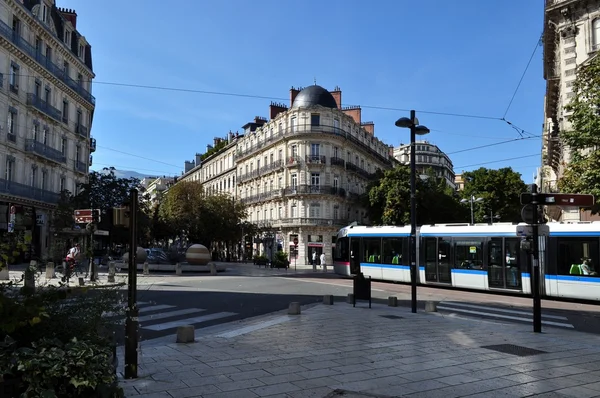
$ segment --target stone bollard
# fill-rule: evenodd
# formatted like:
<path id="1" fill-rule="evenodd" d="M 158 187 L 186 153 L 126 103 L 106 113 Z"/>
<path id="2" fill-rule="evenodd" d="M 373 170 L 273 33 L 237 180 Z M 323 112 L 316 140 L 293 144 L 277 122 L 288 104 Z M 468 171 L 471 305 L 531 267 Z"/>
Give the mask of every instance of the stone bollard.
<path id="1" fill-rule="evenodd" d="M 115 283 L 116 266 L 114 261 L 110 261 L 108 267 L 108 282 L 111 283 Z"/>
<path id="2" fill-rule="evenodd" d="M 217 275 L 217 271 L 216 264 L 213 263 L 209 263 L 210 275 Z"/>
<path id="3" fill-rule="evenodd" d="M 83 277 L 80 277 L 78 278 L 79 286 L 83 286 L 85 285 L 85 281 Z"/>
<path id="4" fill-rule="evenodd" d="M 323 304 L 329 305 L 333 305 L 334 303 L 334 299 L 333 295 L 324 295 L 323 298 Z"/>
<path id="5" fill-rule="evenodd" d="M 354 294 L 350 293 L 347 295 L 347 299 L 346 302 L 350 304 L 353 304 L 354 300 Z"/>
<path id="6" fill-rule="evenodd" d="M 176 343 L 191 343 L 195 342 L 195 333 L 194 326 L 192 325 L 186 325 L 182 326 L 177 327 L 177 336 Z"/>
<path id="7" fill-rule="evenodd" d="M 143 268 L 143 275 L 149 275 L 149 265 L 147 261 L 145 263 L 144 261 Z"/>
<path id="8" fill-rule="evenodd" d="M 289 304 L 288 315 L 300 315 L 301 313 L 300 303 L 298 302 L 292 302 Z"/>
<path id="9" fill-rule="evenodd" d="M 36 271 L 37 263 L 34 259 L 30 263 L 29 267 L 27 267 L 24 273 L 24 287 L 30 291 L 32 294 L 35 290 L 35 275 Z"/>
<path id="10" fill-rule="evenodd" d="M 46 279 L 52 279 L 56 277 L 55 272 L 54 263 L 52 262 L 48 262 L 46 265 Z"/>
<path id="11" fill-rule="evenodd" d="M 393 296 L 389 296 L 388 299 L 388 306 L 393 307 L 397 307 L 398 305 L 398 301 L 397 297 Z"/>
<path id="12" fill-rule="evenodd" d="M 0 270 L 0 280 L 9 280 L 10 278 L 9 270 L 8 265 L 6 265 L 1 269 Z"/>
<path id="13" fill-rule="evenodd" d="M 425 312 L 437 312 L 437 302 L 431 301 L 427 301 L 425 307 Z"/>
<path id="14" fill-rule="evenodd" d="M 176 263 L 175 269 L 176 273 L 176 275 L 182 275 L 182 270 L 181 265 L 180 263 Z"/>

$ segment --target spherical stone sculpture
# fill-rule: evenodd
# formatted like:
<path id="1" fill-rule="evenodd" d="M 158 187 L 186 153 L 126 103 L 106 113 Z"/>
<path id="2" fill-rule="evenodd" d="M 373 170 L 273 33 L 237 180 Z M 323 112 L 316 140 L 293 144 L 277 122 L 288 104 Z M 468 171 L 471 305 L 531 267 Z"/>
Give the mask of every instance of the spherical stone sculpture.
<path id="1" fill-rule="evenodd" d="M 193 244 L 187 249 L 186 254 L 186 260 L 188 264 L 193 265 L 207 265 L 211 260 L 211 256 L 209 251 L 204 245 L 198 244 Z"/>
<path id="2" fill-rule="evenodd" d="M 147 254 L 144 248 L 140 247 L 137 247 L 136 260 L 138 264 L 144 263 L 145 262 L 147 258 Z M 129 251 L 128 251 L 122 257 L 124 262 L 128 264 L 129 258 Z"/>

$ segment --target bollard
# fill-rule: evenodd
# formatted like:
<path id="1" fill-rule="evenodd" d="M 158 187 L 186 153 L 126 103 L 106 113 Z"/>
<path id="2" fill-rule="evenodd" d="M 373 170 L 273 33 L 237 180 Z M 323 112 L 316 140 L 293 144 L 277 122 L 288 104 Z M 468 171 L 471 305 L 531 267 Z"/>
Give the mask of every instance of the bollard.
<path id="1" fill-rule="evenodd" d="M 177 327 L 177 336 L 176 343 L 191 343 L 195 341 L 195 333 L 194 326 L 192 325 L 186 325 L 182 326 Z"/>
<path id="2" fill-rule="evenodd" d="M 289 304 L 288 315 L 300 315 L 301 313 L 300 303 L 298 302 L 292 302 Z"/>
<path id="3" fill-rule="evenodd" d="M 398 301 L 397 297 L 393 296 L 389 296 L 388 299 L 388 306 L 393 307 L 397 307 L 398 305 Z"/>
<path id="4" fill-rule="evenodd" d="M 323 304 L 329 305 L 333 305 L 334 303 L 334 299 L 333 295 L 324 295 L 323 298 Z"/>
<path id="5" fill-rule="evenodd" d="M 9 268 L 8 270 L 8 265 L 5 265 L 4 267 L 0 269 L 0 280 L 8 280 L 10 279 Z"/>
<path id="6" fill-rule="evenodd" d="M 176 263 L 175 269 L 176 273 L 176 275 L 182 275 L 182 270 L 181 265 L 180 263 Z"/>
<path id="7" fill-rule="evenodd" d="M 431 301 L 427 301 L 425 307 L 425 312 L 437 312 L 437 302 Z"/>
<path id="8" fill-rule="evenodd" d="M 29 267 L 25 269 L 24 276 L 24 287 L 31 293 L 35 292 L 35 275 L 37 262 L 34 260 L 32 260 Z"/>
<path id="9" fill-rule="evenodd" d="M 210 273 L 210 275 L 217 275 L 217 271 L 216 266 L 214 263 L 209 263 Z"/>
<path id="10" fill-rule="evenodd" d="M 79 277 L 78 280 L 79 282 L 79 286 L 83 286 L 85 285 L 85 281 L 83 277 Z"/>
<path id="11" fill-rule="evenodd" d="M 351 293 L 350 292 L 347 296 L 347 303 L 352 304 L 354 303 L 354 295 Z"/>
<path id="12" fill-rule="evenodd" d="M 56 277 L 55 273 L 54 264 L 53 262 L 48 262 L 46 265 L 46 279 L 52 279 Z"/>
<path id="13" fill-rule="evenodd" d="M 144 261 L 143 268 L 143 275 L 149 275 L 149 265 L 147 261 L 145 263 Z"/>
<path id="14" fill-rule="evenodd" d="M 109 262 L 108 271 L 108 282 L 111 283 L 115 283 L 115 279 L 116 267 L 114 260 L 113 262 Z"/>

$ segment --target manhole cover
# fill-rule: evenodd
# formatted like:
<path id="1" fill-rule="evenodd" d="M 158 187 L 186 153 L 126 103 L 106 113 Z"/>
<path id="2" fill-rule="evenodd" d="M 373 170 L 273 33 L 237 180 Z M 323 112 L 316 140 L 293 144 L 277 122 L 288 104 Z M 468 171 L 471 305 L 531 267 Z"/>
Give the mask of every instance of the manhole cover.
<path id="1" fill-rule="evenodd" d="M 403 319 L 403 317 L 395 315 L 379 315 L 382 317 L 389 319 Z"/>
<path id="2" fill-rule="evenodd" d="M 548 352 L 521 346 L 510 344 L 500 344 L 496 345 L 482 346 L 481 348 L 492 350 L 508 354 L 520 356 L 522 357 L 542 354 Z"/>
<path id="3" fill-rule="evenodd" d="M 372 394 L 350 391 L 346 390 L 336 389 L 323 398 L 392 398 L 391 396 Z"/>

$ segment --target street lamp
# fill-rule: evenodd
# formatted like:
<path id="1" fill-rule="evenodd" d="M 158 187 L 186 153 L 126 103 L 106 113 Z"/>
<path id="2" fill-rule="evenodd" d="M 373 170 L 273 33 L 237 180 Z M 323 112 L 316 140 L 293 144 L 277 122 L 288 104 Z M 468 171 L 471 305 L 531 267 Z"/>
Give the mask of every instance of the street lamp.
<path id="1" fill-rule="evenodd" d="M 469 199 L 463 199 L 459 202 L 462 203 L 470 203 L 471 224 L 472 225 L 474 225 L 474 203 L 483 201 L 484 199 L 480 197 L 479 198 L 475 198 L 475 196 L 471 195 Z"/>
<path id="2" fill-rule="evenodd" d="M 394 122 L 397 127 L 410 129 L 410 187 L 411 221 L 410 246 L 409 253 L 411 280 L 411 304 L 413 313 L 417 313 L 417 274 L 416 251 L 416 180 L 415 145 L 416 135 L 427 135 L 430 131 L 427 127 L 420 125 L 418 120 L 415 115 L 415 110 L 410 110 L 410 118 L 403 117 Z"/>

